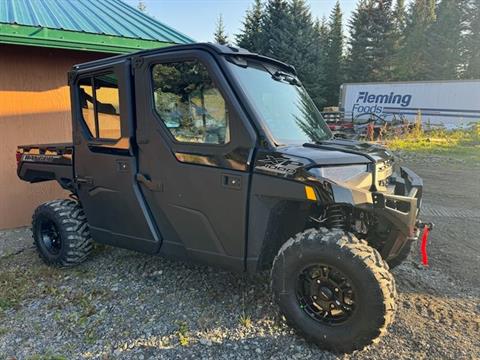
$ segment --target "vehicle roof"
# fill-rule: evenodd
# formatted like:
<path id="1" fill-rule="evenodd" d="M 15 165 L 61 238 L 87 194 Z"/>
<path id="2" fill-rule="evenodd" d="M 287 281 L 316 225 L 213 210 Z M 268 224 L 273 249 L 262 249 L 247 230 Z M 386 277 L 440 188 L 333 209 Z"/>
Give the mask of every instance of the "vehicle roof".
<path id="1" fill-rule="evenodd" d="M 124 60 L 128 60 L 140 56 L 152 55 L 175 51 L 190 50 L 205 50 L 216 53 L 220 55 L 226 55 L 247 57 L 276 64 L 291 71 L 291 72 L 296 73 L 295 68 L 291 65 L 282 62 L 265 56 L 250 52 L 248 50 L 241 48 L 210 43 L 194 43 L 190 44 L 186 44 L 169 46 L 156 49 L 149 49 L 131 53 L 130 54 L 120 55 L 84 63 L 75 65 L 73 67 L 73 71 L 93 69 L 93 68 L 103 66 Z"/>

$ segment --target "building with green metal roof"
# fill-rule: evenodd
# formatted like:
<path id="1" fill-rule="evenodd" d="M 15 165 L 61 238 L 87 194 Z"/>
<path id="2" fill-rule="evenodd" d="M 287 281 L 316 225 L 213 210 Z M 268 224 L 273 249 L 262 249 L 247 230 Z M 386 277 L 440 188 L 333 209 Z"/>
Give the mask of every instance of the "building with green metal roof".
<path id="1" fill-rule="evenodd" d="M 127 53 L 135 50 L 159 47 L 175 44 L 183 44 L 193 42 L 191 38 L 135 9 L 120 0 L 0 0 L 0 43 L 70 49 L 96 51 L 112 53 Z"/>
<path id="2" fill-rule="evenodd" d="M 191 38 L 130 6 L 119 0 L 0 0 L 0 229 L 22 226 L 29 223 L 33 209 L 39 204 L 52 199 L 66 197 L 63 191 L 53 182 L 28 186 L 17 179 L 14 157 L 16 146 L 27 143 L 71 142 L 70 98 L 67 83 L 67 73 L 73 65 L 110 56 L 139 50 L 193 42 Z"/>

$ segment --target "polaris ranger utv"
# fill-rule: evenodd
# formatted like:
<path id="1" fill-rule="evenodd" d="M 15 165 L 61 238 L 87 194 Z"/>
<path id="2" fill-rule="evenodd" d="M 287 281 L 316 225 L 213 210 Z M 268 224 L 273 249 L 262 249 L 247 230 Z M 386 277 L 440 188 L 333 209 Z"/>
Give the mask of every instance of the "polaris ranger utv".
<path id="1" fill-rule="evenodd" d="M 404 259 L 421 226 L 417 218 L 421 203 L 422 180 L 408 168 L 395 168 L 393 155 L 380 146 L 334 138 L 300 82 L 293 67 L 275 60 L 235 48 L 208 44 L 190 44 L 140 52 L 74 66 L 69 74 L 73 127 L 73 143 L 19 146 L 17 154 L 19 178 L 32 183 L 55 180 L 71 193 L 71 199 L 52 201 L 38 207 L 33 216 L 33 237 L 41 257 L 49 265 L 67 267 L 82 263 L 91 252 L 93 241 L 153 254 L 164 254 L 249 273 L 270 269 L 274 299 L 288 322 L 312 341 L 327 349 L 342 352 L 363 348 L 384 333 L 395 316 L 395 282 L 388 269 Z"/>

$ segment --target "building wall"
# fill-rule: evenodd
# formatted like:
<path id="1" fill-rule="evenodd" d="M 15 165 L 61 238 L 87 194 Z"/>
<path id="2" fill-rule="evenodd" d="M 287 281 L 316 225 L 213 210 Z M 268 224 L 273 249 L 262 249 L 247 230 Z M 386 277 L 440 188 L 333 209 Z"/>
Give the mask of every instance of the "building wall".
<path id="1" fill-rule="evenodd" d="M 53 181 L 35 184 L 29 184 L 18 179 L 16 172 L 16 162 L 15 155 L 17 145 L 28 144 L 72 141 L 69 91 L 67 83 L 67 72 L 75 64 L 111 55 L 97 53 L 0 44 L 0 229 L 19 227 L 30 224 L 34 209 L 43 202 L 68 196 L 57 183 Z"/>

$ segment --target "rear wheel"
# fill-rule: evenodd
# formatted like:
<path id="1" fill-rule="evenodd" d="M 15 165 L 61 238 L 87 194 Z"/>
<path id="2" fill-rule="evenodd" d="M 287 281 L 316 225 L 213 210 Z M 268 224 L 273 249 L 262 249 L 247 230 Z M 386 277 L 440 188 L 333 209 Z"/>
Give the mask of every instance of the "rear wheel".
<path id="1" fill-rule="evenodd" d="M 36 210 L 33 216 L 32 227 L 34 242 L 40 256 L 45 263 L 52 266 L 63 267 L 70 267 L 85 261 L 93 248 L 93 242 L 89 233 L 87 221 L 82 208 L 78 203 L 72 200 L 56 200 L 40 205 Z"/>
<path id="2" fill-rule="evenodd" d="M 311 229 L 298 234 L 283 245 L 274 261 L 272 272 L 272 287 L 274 298 L 287 321 L 307 338 L 325 349 L 338 352 L 350 352 L 364 347 L 374 342 L 385 333 L 394 318 L 396 293 L 394 280 L 380 254 L 365 242 L 339 230 Z"/>

